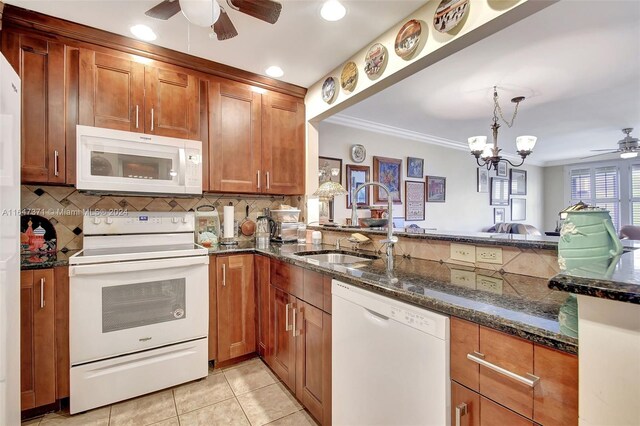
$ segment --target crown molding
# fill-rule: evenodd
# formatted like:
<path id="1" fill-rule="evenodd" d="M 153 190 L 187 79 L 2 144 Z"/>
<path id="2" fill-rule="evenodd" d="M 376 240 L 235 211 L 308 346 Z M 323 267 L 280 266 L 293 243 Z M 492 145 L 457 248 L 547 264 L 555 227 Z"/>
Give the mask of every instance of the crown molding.
<path id="1" fill-rule="evenodd" d="M 469 152 L 468 144 L 462 142 L 404 129 L 363 119 L 350 116 L 343 114 L 336 114 L 322 121 L 328 123 L 335 124 L 358 129 L 420 142 L 452 149 Z M 532 161 L 530 158 L 525 161 L 525 165 L 543 166 L 544 162 Z M 509 154 L 504 154 L 503 157 L 513 160 L 521 160 L 520 156 Z"/>

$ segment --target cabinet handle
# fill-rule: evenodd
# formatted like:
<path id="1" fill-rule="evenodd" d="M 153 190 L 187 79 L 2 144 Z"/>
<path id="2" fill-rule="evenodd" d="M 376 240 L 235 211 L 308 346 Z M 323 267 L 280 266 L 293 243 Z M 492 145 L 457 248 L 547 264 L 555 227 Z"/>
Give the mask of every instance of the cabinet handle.
<path id="1" fill-rule="evenodd" d="M 154 130 L 154 108 L 151 108 L 151 129 L 150 129 L 152 133 Z"/>
<path id="2" fill-rule="evenodd" d="M 135 126 L 137 130 L 139 127 L 139 105 L 136 105 L 136 111 Z"/>
<path id="3" fill-rule="evenodd" d="M 59 176 L 59 153 L 56 149 L 54 152 L 54 172 L 55 176 Z"/>
<path id="4" fill-rule="evenodd" d="M 291 303 L 287 303 L 285 307 L 285 322 L 286 324 L 285 331 L 288 331 L 292 329 L 292 327 L 289 323 L 289 310 L 291 306 Z"/>
<path id="5" fill-rule="evenodd" d="M 223 277 L 223 281 L 222 283 L 224 288 L 226 285 L 226 264 L 222 264 L 222 271 Z"/>
<path id="6" fill-rule="evenodd" d="M 300 335 L 300 331 L 296 329 L 296 313 L 297 309 L 295 308 L 293 308 L 293 315 L 292 328 L 293 328 L 292 332 L 292 336 L 294 336 L 295 337 Z"/>
<path id="7" fill-rule="evenodd" d="M 477 352 L 472 353 L 474 354 L 467 354 L 468 359 L 507 377 L 533 388 L 539 382 L 540 378 L 532 374 L 527 373 L 527 377 L 522 376 L 503 368 L 489 362 L 484 359 L 485 355 Z"/>
<path id="8" fill-rule="evenodd" d="M 267 190 L 270 189 L 270 173 L 268 170 L 266 173 L 266 188 Z"/>
<path id="9" fill-rule="evenodd" d="M 467 405 L 466 403 L 461 403 L 456 406 L 455 411 L 455 426 L 461 426 L 461 417 L 465 416 L 468 412 Z"/>
<path id="10" fill-rule="evenodd" d="M 261 185 L 261 173 L 259 169 L 257 172 L 257 189 L 260 189 Z"/>
<path id="11" fill-rule="evenodd" d="M 40 309 L 43 309 L 45 306 L 44 291 L 45 279 L 44 277 L 40 279 Z"/>

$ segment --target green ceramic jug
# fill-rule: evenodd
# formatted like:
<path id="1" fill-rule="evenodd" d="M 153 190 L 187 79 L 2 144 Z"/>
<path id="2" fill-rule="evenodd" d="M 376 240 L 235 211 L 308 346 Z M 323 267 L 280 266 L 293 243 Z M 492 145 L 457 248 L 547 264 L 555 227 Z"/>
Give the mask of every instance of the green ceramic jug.
<path id="1" fill-rule="evenodd" d="M 622 253 L 623 247 L 614 228 L 608 211 L 599 209 L 586 209 L 567 213 L 567 217 L 562 227 L 558 247 L 558 258 L 561 270 L 571 269 L 577 266 L 583 265 L 587 262 L 596 264 L 600 263 L 607 264 L 609 259 Z"/>

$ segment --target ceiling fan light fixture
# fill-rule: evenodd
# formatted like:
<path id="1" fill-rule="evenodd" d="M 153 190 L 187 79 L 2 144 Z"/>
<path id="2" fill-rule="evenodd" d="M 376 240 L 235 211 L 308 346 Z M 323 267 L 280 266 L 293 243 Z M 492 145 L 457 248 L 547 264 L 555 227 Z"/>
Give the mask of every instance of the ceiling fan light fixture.
<path id="1" fill-rule="evenodd" d="M 620 157 L 623 159 L 627 159 L 634 158 L 638 156 L 638 152 L 634 151 L 630 151 L 632 152 L 624 152 L 620 154 Z"/>
<path id="2" fill-rule="evenodd" d="M 220 16 L 220 7 L 216 0 L 179 0 L 180 7 L 183 14 L 188 21 L 194 25 L 202 27 L 210 27 L 217 21 Z"/>
<path id="3" fill-rule="evenodd" d="M 139 24 L 130 27 L 130 32 L 137 38 L 144 41 L 151 41 L 156 40 L 157 36 L 151 28 L 146 25 Z"/>
<path id="4" fill-rule="evenodd" d="M 334 22 L 342 19 L 346 14 L 346 8 L 337 0 L 327 0 L 323 5 L 320 11 L 321 17 L 327 21 Z"/>
<path id="5" fill-rule="evenodd" d="M 280 67 L 276 66 L 269 66 L 265 71 L 266 74 L 271 77 L 276 78 L 282 77 L 284 74 L 284 72 Z"/>

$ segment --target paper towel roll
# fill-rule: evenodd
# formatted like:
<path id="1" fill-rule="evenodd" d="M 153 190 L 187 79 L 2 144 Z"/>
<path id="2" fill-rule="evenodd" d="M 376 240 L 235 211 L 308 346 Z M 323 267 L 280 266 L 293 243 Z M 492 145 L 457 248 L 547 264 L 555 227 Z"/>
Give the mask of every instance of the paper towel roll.
<path id="1" fill-rule="evenodd" d="M 224 238 L 232 238 L 235 236 L 234 227 L 235 216 L 234 213 L 234 206 L 224 206 L 223 212 L 224 228 L 223 234 Z"/>

